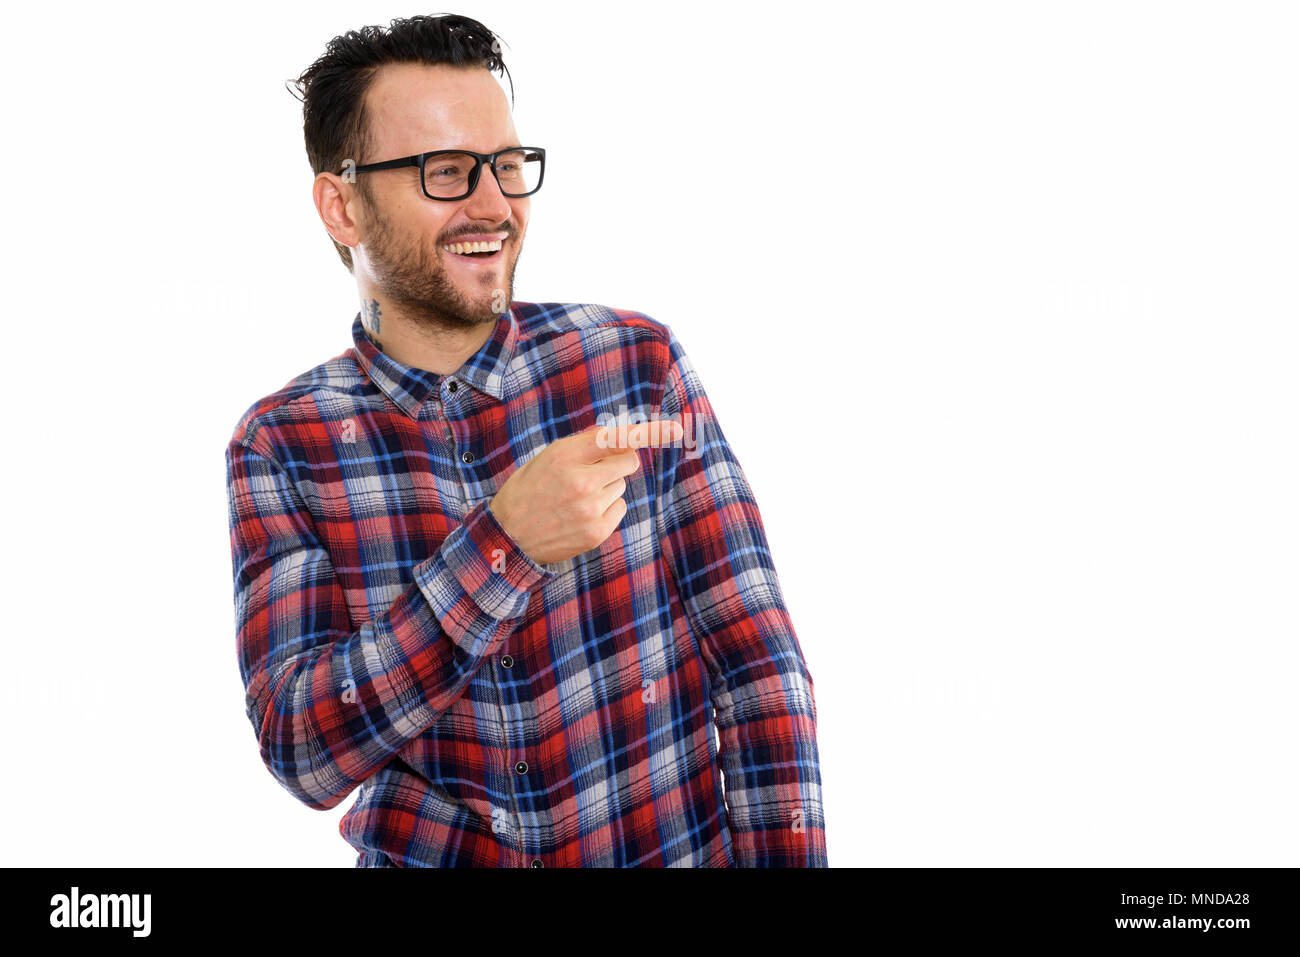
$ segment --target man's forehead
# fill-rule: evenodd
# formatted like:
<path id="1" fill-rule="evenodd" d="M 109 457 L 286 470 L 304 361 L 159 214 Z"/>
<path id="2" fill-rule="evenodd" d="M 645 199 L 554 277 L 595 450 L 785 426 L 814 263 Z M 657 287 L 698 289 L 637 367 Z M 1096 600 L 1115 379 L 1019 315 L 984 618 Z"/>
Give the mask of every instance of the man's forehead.
<path id="1" fill-rule="evenodd" d="M 367 130 L 377 153 L 396 156 L 442 148 L 463 147 L 488 152 L 513 143 L 514 128 L 505 91 L 492 73 L 485 68 L 403 63 L 382 65 L 366 91 L 365 108 Z"/>

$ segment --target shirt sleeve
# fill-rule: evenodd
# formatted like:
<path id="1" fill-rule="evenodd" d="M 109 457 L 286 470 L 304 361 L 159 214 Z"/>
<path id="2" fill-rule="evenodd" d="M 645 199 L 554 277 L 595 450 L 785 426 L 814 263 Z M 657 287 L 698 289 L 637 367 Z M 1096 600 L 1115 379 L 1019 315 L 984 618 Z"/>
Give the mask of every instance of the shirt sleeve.
<path id="1" fill-rule="evenodd" d="M 245 690 L 246 713 L 258 737 L 262 759 L 274 777 L 298 799 L 314 809 L 330 809 L 441 716 L 462 692 L 479 666 L 520 622 L 532 589 L 557 574 L 534 563 L 502 528 L 484 501 L 471 508 L 434 554 L 413 568 L 411 583 L 382 615 L 353 628 L 342 587 L 315 529 L 312 516 L 289 476 L 271 455 L 232 440 L 226 454 L 238 661 Z"/>
<path id="2" fill-rule="evenodd" d="M 742 867 L 827 867 L 813 683 L 786 608 L 754 495 L 720 428 L 702 384 L 680 342 L 669 329 L 670 361 L 660 415 L 680 421 L 686 431 L 679 443 L 659 451 L 659 537 L 687 615 L 712 678 L 711 694 L 720 741 L 719 755 L 736 864 Z"/>

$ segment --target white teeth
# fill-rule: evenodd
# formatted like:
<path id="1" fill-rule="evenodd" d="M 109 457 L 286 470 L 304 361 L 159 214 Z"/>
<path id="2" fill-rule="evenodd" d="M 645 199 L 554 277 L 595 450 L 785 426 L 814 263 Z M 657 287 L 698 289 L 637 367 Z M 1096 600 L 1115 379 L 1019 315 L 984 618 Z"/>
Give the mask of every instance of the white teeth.
<path id="1" fill-rule="evenodd" d="M 502 250 L 503 241 L 477 241 L 468 243 L 456 243 L 442 246 L 445 251 L 460 254 L 471 252 L 490 252 Z"/>

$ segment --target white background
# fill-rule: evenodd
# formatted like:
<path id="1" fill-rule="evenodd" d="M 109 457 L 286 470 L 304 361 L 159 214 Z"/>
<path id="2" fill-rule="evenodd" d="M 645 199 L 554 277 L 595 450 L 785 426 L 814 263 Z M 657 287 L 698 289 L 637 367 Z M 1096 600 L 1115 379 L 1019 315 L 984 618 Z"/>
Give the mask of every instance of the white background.
<path id="1" fill-rule="evenodd" d="M 646 312 L 679 333 L 753 486 L 815 689 L 831 865 L 1293 866 L 1300 862 L 1297 818 L 1298 316 L 1300 38 L 1293 6 L 1261 3 L 738 3 L 570 4 L 532 1 L 455 6 L 503 35 L 521 138 L 548 148 L 547 186 L 538 194 L 515 288 L 518 300 L 595 302 Z M 349 346 L 357 293 L 313 210 L 299 104 L 284 88 L 341 31 L 438 8 L 315 0 L 296 4 L 58 5 L 6 16 L 4 189 L 5 431 L 4 862 L 16 865 L 354 865 L 336 824 L 353 799 L 325 813 L 301 806 L 261 765 L 237 669 L 223 452 L 239 415 L 256 399 Z M 626 169 L 672 177 L 658 184 L 627 180 Z"/>

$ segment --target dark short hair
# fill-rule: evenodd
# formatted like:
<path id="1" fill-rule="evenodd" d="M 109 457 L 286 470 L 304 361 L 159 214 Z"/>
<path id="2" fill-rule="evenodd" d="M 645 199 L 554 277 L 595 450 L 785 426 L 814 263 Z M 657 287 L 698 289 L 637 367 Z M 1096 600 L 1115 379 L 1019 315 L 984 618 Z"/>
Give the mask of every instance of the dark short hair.
<path id="1" fill-rule="evenodd" d="M 502 58 L 499 38 L 479 21 L 463 16 L 446 14 L 393 19 L 389 27 L 366 26 L 331 39 L 324 53 L 290 84 L 303 103 L 303 127 L 307 155 L 314 175 L 324 171 L 339 172 L 347 158 L 359 163 L 376 159 L 367 156 L 369 141 L 364 104 L 365 93 L 379 67 L 391 63 L 419 63 L 484 68 L 510 79 L 512 108 L 514 99 L 513 84 Z M 331 239 L 343 263 L 352 271 L 351 250 Z M 363 176 L 357 179 L 358 190 L 368 202 L 371 196 Z"/>

